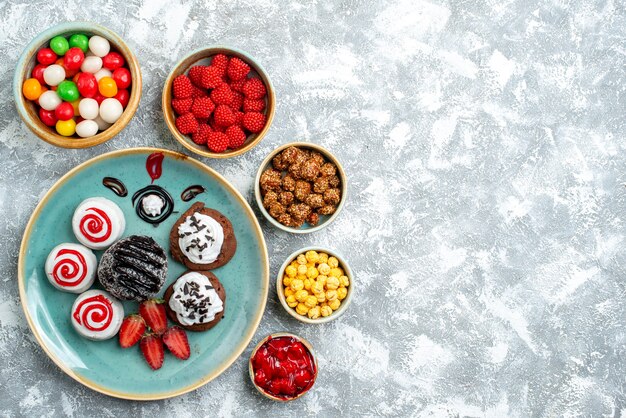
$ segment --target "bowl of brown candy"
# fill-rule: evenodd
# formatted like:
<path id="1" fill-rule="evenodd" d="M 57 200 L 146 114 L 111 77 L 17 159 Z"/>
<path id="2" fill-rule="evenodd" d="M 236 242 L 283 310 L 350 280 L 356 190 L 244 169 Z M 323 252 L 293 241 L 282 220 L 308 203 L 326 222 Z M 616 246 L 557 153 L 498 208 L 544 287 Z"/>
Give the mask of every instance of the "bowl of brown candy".
<path id="1" fill-rule="evenodd" d="M 315 232 L 327 226 L 338 216 L 346 199 L 347 185 L 345 172 L 336 157 L 323 147 L 310 143 L 296 142 L 283 145 L 271 152 L 261 164 L 255 180 L 255 197 L 261 213 L 271 224 L 284 231 L 301 234 Z"/>

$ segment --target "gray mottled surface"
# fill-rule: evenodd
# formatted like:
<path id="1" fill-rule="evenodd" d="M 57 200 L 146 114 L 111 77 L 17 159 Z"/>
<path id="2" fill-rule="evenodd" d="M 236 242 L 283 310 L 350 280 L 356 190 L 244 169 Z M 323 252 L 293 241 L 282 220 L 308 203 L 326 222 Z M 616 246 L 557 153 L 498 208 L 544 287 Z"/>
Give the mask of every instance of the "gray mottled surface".
<path id="1" fill-rule="evenodd" d="M 625 246 L 626 164 L 625 154 L 626 12 L 622 1 L 418 1 L 330 1 L 277 3 L 265 0 L 245 0 L 234 2 L 103 1 L 102 6 L 14 0 L 0 3 L 0 94 L 0 213 L 0 415 L 146 415 L 207 416 L 288 414 L 296 415 L 545 416 L 619 416 L 626 407 L 624 379 L 626 368 Z M 258 164 L 271 149 L 290 140 L 312 141 L 331 148 L 344 163 L 350 179 L 350 200 L 332 228 L 305 238 L 282 234 L 264 223 L 273 276 L 286 254 L 311 242 L 335 247 L 348 257 L 357 275 L 358 293 L 346 316 L 325 326 L 307 327 L 289 319 L 271 292 L 267 311 L 254 341 L 270 332 L 287 329 L 311 339 L 319 353 L 321 374 L 313 392 L 290 406 L 272 403 L 255 394 L 246 377 L 246 353 L 225 374 L 201 389 L 173 400 L 145 403 L 116 400 L 85 389 L 58 370 L 37 345 L 22 316 L 16 282 L 17 250 L 29 214 L 49 186 L 72 166 L 105 151 L 149 144 L 182 150 L 166 130 L 160 110 L 161 85 L 174 62 L 191 49 L 217 42 L 246 49 L 264 63 L 277 89 L 278 107 L 271 133 L 255 150 L 238 159 L 205 162 L 225 175 L 252 201 L 252 180 Z M 103 23 L 122 35 L 135 51 L 143 67 L 144 89 L 140 109 L 128 128 L 112 142 L 89 150 L 66 151 L 44 144 L 27 131 L 16 115 L 10 89 L 14 65 L 24 45 L 43 28 L 65 19 L 88 19 Z"/>

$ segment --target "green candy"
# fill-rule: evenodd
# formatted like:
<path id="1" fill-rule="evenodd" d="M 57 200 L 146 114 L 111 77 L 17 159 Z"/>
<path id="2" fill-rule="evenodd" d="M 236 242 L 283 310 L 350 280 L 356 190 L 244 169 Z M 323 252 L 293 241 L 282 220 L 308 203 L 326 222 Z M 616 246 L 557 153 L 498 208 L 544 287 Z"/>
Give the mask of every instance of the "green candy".
<path id="1" fill-rule="evenodd" d="M 87 52 L 88 48 L 88 38 L 86 35 L 82 34 L 73 34 L 69 39 L 69 46 L 70 48 L 74 47 L 78 47 L 79 48 L 85 53 Z"/>
<path id="2" fill-rule="evenodd" d="M 65 80 L 60 83 L 57 87 L 57 93 L 60 98 L 65 101 L 70 102 L 74 101 L 78 99 L 80 95 L 76 84 L 72 81 Z"/>
<path id="3" fill-rule="evenodd" d="M 50 40 L 50 47 L 57 55 L 62 56 L 67 52 L 69 48 L 69 44 L 66 38 L 62 36 L 56 36 Z"/>

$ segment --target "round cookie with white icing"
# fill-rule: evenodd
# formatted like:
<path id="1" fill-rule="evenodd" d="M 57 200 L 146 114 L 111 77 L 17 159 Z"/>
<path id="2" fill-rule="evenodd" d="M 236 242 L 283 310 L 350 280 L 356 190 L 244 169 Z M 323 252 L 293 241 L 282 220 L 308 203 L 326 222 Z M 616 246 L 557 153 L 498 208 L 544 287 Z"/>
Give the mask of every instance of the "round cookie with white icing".
<path id="1" fill-rule="evenodd" d="M 191 270 L 211 270 L 222 266 L 232 259 L 236 251 L 237 243 L 231 222 L 222 214 L 216 210 L 205 207 L 204 203 L 198 202 L 192 205 L 177 221 L 173 226 L 170 232 L 170 249 L 173 258 L 183 264 Z"/>
<path id="2" fill-rule="evenodd" d="M 80 335 L 88 339 L 95 340 L 104 340 L 112 338 L 118 333 L 124 318 L 124 310 L 121 303 L 107 292 L 99 290 L 90 290 L 79 295 L 72 306 L 71 317 L 71 321 L 74 328 Z"/>
<path id="3" fill-rule="evenodd" d="M 82 293 L 91 287 L 96 277 L 97 263 L 96 257 L 90 249 L 82 245 L 71 243 L 65 243 L 55 246 L 47 257 L 45 264 L 45 269 L 46 275 L 51 284 L 59 290 L 72 293 Z"/>
<path id="4" fill-rule="evenodd" d="M 167 288 L 164 296 L 166 311 L 170 320 L 187 330 L 199 332 L 213 328 L 223 317 L 225 308 L 226 296 L 225 289 L 213 273 L 206 271 L 187 271 Z"/>
<path id="5" fill-rule="evenodd" d="M 121 237 L 125 228 L 125 218 L 119 206 L 110 200 L 102 197 L 93 197 L 85 200 L 79 204 L 74 213 L 72 220 L 72 227 L 75 235 L 80 243 L 89 248 L 97 250 L 105 249 L 111 245 Z"/>

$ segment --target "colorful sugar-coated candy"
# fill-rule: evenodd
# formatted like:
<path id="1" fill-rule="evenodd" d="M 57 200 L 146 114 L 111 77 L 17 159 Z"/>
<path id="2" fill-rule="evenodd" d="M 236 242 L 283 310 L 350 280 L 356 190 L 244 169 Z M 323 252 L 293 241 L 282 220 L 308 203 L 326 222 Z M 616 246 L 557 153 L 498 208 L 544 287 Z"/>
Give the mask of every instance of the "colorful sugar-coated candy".
<path id="1" fill-rule="evenodd" d="M 110 52 L 102 58 L 103 63 L 103 67 L 113 71 L 114 70 L 119 68 L 124 65 L 125 61 L 122 55 L 116 52 Z"/>
<path id="2" fill-rule="evenodd" d="M 113 123 L 117 121 L 123 112 L 123 107 L 121 103 L 117 99 L 113 98 L 106 98 L 101 104 L 99 113 L 101 118 L 106 122 Z"/>
<path id="3" fill-rule="evenodd" d="M 67 52 L 69 48 L 69 44 L 67 39 L 65 37 L 61 36 L 56 36 L 50 40 L 50 47 L 57 55 L 62 56 Z"/>
<path id="4" fill-rule="evenodd" d="M 79 107 L 80 99 L 79 99 L 69 102 L 72 106 L 74 111 L 74 115 L 79 115 Z"/>
<path id="5" fill-rule="evenodd" d="M 105 97 L 98 92 L 96 95 L 94 95 L 93 99 L 96 100 L 99 105 L 107 98 Z"/>
<path id="6" fill-rule="evenodd" d="M 131 83 L 131 75 L 129 69 L 123 68 L 118 68 L 113 71 L 112 76 L 116 83 L 118 89 L 125 89 L 129 87 Z"/>
<path id="7" fill-rule="evenodd" d="M 37 60 L 40 64 L 45 65 L 50 65 L 54 63 L 57 59 L 57 56 L 52 49 L 48 48 L 41 48 L 37 53 Z"/>
<path id="8" fill-rule="evenodd" d="M 60 105 L 62 101 L 56 92 L 56 91 L 49 90 L 42 93 L 39 98 L 38 102 L 41 107 L 46 110 L 53 111 Z"/>
<path id="9" fill-rule="evenodd" d="M 79 92 L 81 96 L 89 98 L 95 96 L 98 92 L 98 83 L 94 75 L 87 72 L 83 72 L 78 75 L 76 82 L 77 87 Z"/>
<path id="10" fill-rule="evenodd" d="M 43 74 L 44 80 L 49 86 L 56 86 L 66 78 L 65 70 L 62 66 L 55 64 L 49 66 L 45 69 Z"/>
<path id="11" fill-rule="evenodd" d="M 44 78 L 43 77 L 43 73 L 46 67 L 45 65 L 41 64 L 37 64 L 33 69 L 31 73 L 31 77 L 36 79 L 41 83 L 39 84 L 44 84 L 45 82 Z"/>
<path id="12" fill-rule="evenodd" d="M 80 48 L 76 47 L 71 47 L 66 53 L 64 57 L 64 67 L 69 70 L 79 70 L 85 58 L 83 52 Z"/>
<path id="13" fill-rule="evenodd" d="M 80 48 L 85 54 L 88 50 L 89 46 L 89 40 L 87 36 L 83 34 L 75 34 L 69 37 L 69 47 L 71 48 L 76 47 Z"/>
<path id="14" fill-rule="evenodd" d="M 79 96 L 79 91 L 76 84 L 73 81 L 65 80 L 58 84 L 57 93 L 62 100 L 69 102 L 73 101 L 78 100 Z"/>
<path id="15" fill-rule="evenodd" d="M 109 77 L 102 77 L 98 82 L 99 93 L 106 97 L 114 97 L 117 93 L 117 86 L 113 78 Z"/>
<path id="16" fill-rule="evenodd" d="M 108 129 L 112 124 L 105 121 L 99 116 L 93 120 L 98 124 L 98 129 L 102 131 Z"/>
<path id="17" fill-rule="evenodd" d="M 77 135 L 84 138 L 93 136 L 97 134 L 98 130 L 98 125 L 95 121 L 91 120 L 83 120 L 76 125 L 75 130 Z"/>
<path id="18" fill-rule="evenodd" d="M 74 135 L 76 126 L 76 122 L 72 119 L 68 119 L 70 120 L 63 121 L 61 120 L 57 121 L 56 126 L 56 130 L 60 135 L 68 137 Z"/>
<path id="19" fill-rule="evenodd" d="M 96 74 L 102 67 L 102 58 L 95 56 L 86 56 L 81 66 L 81 71 Z"/>
<path id="20" fill-rule="evenodd" d="M 58 119 L 62 121 L 66 121 L 73 118 L 74 116 L 74 110 L 72 104 L 68 102 L 63 102 L 56 107 L 55 111 L 55 115 Z"/>
<path id="21" fill-rule="evenodd" d="M 110 45 L 109 41 L 102 37 L 97 35 L 93 35 L 89 40 L 89 49 L 94 55 L 102 58 L 108 54 L 110 50 Z"/>
<path id="22" fill-rule="evenodd" d="M 94 75 L 97 81 L 98 79 L 98 82 L 101 78 L 106 77 L 112 77 L 112 74 L 110 70 L 103 68 L 94 74 Z"/>
<path id="23" fill-rule="evenodd" d="M 40 108 L 39 111 L 39 116 L 42 122 L 46 125 L 51 127 L 55 125 L 58 120 L 56 116 L 54 111 L 45 110 L 44 108 Z"/>
<path id="24" fill-rule="evenodd" d="M 78 72 L 80 70 L 74 70 L 66 68 L 64 63 L 64 59 L 65 58 L 61 57 L 54 63 L 64 68 L 65 72 L 65 77 L 67 78 L 71 78 L 75 76 Z"/>
<path id="25" fill-rule="evenodd" d="M 95 99 L 91 98 L 85 98 L 80 100 L 79 107 L 79 113 L 81 117 L 85 119 L 90 120 L 97 118 L 99 114 L 99 104 Z"/>
<path id="26" fill-rule="evenodd" d="M 114 97 L 116 99 L 122 104 L 123 108 L 125 108 L 128 104 L 130 97 L 130 93 L 125 89 L 120 89 Z"/>
<path id="27" fill-rule="evenodd" d="M 29 100 L 37 100 L 42 93 L 41 84 L 36 78 L 31 78 L 24 81 L 22 91 L 25 97 Z"/>

